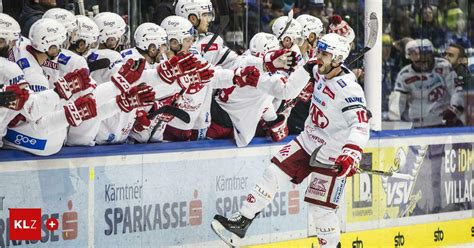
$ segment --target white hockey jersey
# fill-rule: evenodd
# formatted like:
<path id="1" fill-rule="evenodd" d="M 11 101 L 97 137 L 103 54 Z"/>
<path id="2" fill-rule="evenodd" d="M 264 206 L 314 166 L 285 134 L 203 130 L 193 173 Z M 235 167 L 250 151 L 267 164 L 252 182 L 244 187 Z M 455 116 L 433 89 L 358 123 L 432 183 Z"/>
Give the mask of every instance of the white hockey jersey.
<path id="1" fill-rule="evenodd" d="M 394 89 L 389 102 L 389 118 L 393 120 L 400 120 L 403 113 L 408 105 L 408 117 L 415 127 L 442 125 L 442 112 L 451 105 L 460 107 L 464 107 L 464 102 L 462 82 L 457 82 L 457 77 L 455 72 L 447 60 L 440 58 L 435 58 L 435 63 L 432 71 L 424 73 L 417 72 L 412 68 L 411 64 L 404 67 L 398 74 Z"/>
<path id="2" fill-rule="evenodd" d="M 310 114 L 306 120 L 304 130 L 301 134 L 297 136 L 297 139 L 308 154 L 311 154 L 316 148 L 321 147 L 316 157 L 319 162 L 327 164 L 334 164 L 335 160 L 341 153 L 343 145 L 352 144 L 359 146 L 363 149 L 366 145 L 368 141 L 370 133 L 369 120 L 364 93 L 357 81 L 355 76 L 349 69 L 343 68 L 346 74 L 327 80 L 325 76 L 317 74 L 317 68 L 315 65 L 314 70 L 314 74 L 316 81 L 311 102 Z M 290 76 L 289 80 L 302 80 L 306 82 L 309 80 L 309 74 L 301 67 Z"/>
<path id="3" fill-rule="evenodd" d="M 119 52 L 109 49 L 97 49 L 90 53 L 87 57 L 87 63 L 92 63 L 102 59 L 108 60 L 110 65 L 106 68 L 96 70 L 90 73 L 90 76 L 99 84 L 110 81 L 112 75 L 113 75 L 120 70 L 120 66 L 115 65 L 122 63 L 122 57 Z"/>
<path id="4" fill-rule="evenodd" d="M 198 39 L 194 43 L 190 49 L 190 53 L 191 52 L 199 54 L 207 61 L 211 64 L 215 66 L 220 66 L 226 69 L 231 69 L 235 68 L 239 56 L 233 51 L 225 45 L 223 40 L 219 35 L 215 40 L 210 46 L 207 52 L 204 54 L 204 49 L 214 35 L 211 33 L 206 34 L 199 34 Z"/>

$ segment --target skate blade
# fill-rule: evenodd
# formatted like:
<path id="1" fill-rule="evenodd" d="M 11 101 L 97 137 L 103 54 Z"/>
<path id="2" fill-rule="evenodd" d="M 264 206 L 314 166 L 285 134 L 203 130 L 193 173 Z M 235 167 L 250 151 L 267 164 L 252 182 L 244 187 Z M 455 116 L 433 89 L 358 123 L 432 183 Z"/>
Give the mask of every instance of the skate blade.
<path id="1" fill-rule="evenodd" d="M 213 220 L 211 223 L 211 227 L 216 234 L 221 238 L 221 240 L 225 242 L 228 246 L 233 248 L 238 247 L 239 244 L 241 239 L 236 235 L 228 231 L 225 228 L 221 223 L 216 220 Z"/>

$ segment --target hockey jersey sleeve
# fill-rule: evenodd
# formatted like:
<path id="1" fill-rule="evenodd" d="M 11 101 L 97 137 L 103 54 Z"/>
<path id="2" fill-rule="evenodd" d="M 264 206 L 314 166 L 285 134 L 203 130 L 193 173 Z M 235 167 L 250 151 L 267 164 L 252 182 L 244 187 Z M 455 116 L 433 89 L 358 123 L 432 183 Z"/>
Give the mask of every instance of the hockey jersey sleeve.
<path id="1" fill-rule="evenodd" d="M 305 71 L 303 67 L 300 67 L 289 76 L 288 78 L 284 75 L 278 72 L 273 74 L 269 73 L 264 73 L 260 78 L 258 83 L 257 88 L 270 95 L 282 100 L 296 98 L 308 82 L 310 78 L 309 74 Z"/>
<path id="2" fill-rule="evenodd" d="M 388 105 L 389 109 L 388 118 L 391 120 L 401 120 L 402 114 L 406 110 L 408 97 L 410 90 L 405 82 L 407 70 L 407 68 L 405 68 L 400 71 L 398 75 L 395 83 L 394 90 L 389 97 L 389 103 Z"/>
<path id="3" fill-rule="evenodd" d="M 343 114 L 344 119 L 348 125 L 350 133 L 347 139 L 346 144 L 353 144 L 358 146 L 363 149 L 367 144 L 370 135 L 369 114 L 366 108 L 366 102 L 363 90 L 358 83 L 354 81 L 355 82 L 347 82 L 346 88 L 342 91 L 343 97 L 339 98 L 340 107 Z"/>
<path id="4" fill-rule="evenodd" d="M 233 82 L 234 72 L 233 70 L 225 69 L 224 69 L 220 67 L 214 67 L 214 76 L 211 80 L 210 83 L 212 88 L 217 89 L 230 88 L 228 87 L 234 86 Z"/>
<path id="5" fill-rule="evenodd" d="M 209 41 L 212 39 L 213 34 L 209 34 L 204 38 L 201 43 L 200 41 L 197 48 L 205 59 L 215 66 L 220 66 L 226 69 L 233 69 L 238 61 L 237 60 L 238 55 L 233 51 L 225 45 L 223 40 L 219 35 L 217 38 L 210 46 L 208 51 L 204 54 L 204 49 Z"/>
<path id="6" fill-rule="evenodd" d="M 458 79 L 456 72 L 450 67 L 445 72 L 444 76 L 448 92 L 451 97 L 450 100 L 450 106 L 454 106 L 458 109 L 464 109 L 464 86 L 464 82 L 463 81 Z"/>

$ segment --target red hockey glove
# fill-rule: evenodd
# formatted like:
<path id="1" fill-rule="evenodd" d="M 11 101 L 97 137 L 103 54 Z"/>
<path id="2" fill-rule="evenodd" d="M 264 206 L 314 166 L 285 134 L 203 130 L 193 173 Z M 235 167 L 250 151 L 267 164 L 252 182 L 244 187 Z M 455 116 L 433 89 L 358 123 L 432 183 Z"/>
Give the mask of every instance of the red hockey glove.
<path id="1" fill-rule="evenodd" d="M 147 113 L 143 110 L 140 110 L 136 112 L 136 114 L 135 123 L 133 129 L 136 132 L 141 132 L 150 128 L 151 122 L 147 117 Z"/>
<path id="2" fill-rule="evenodd" d="M 362 157 L 362 149 L 356 145 L 351 144 L 346 144 L 343 148 L 342 150 L 342 154 L 336 159 L 335 164 L 338 168 L 338 177 L 350 177 L 357 173 L 357 167 Z"/>
<path id="3" fill-rule="evenodd" d="M 8 127 L 11 128 L 17 127 L 21 122 L 26 122 L 26 118 L 22 114 L 18 114 L 9 122 Z"/>
<path id="4" fill-rule="evenodd" d="M 462 126 L 463 125 L 461 121 L 459 120 L 458 115 L 459 115 L 463 112 L 457 107 L 455 106 L 451 106 L 444 110 L 441 115 L 444 121 L 445 121 L 445 125 L 449 127 L 460 126 Z"/>
<path id="5" fill-rule="evenodd" d="M 177 93 L 171 96 L 160 100 L 156 102 L 155 103 L 153 111 L 155 111 L 165 106 L 168 106 L 173 104 L 180 96 L 180 95 L 181 94 Z M 175 116 L 170 114 L 166 114 L 162 113 L 163 114 L 158 114 L 157 117 L 160 120 L 165 122 L 169 122 L 174 119 Z"/>
<path id="6" fill-rule="evenodd" d="M 287 120 L 285 116 L 281 114 L 279 114 L 276 120 L 270 122 L 266 122 L 265 126 L 268 127 L 268 133 L 274 142 L 278 142 L 287 137 L 289 132 L 287 124 Z"/>
<path id="7" fill-rule="evenodd" d="M 161 63 L 159 65 L 157 68 L 157 72 L 161 79 L 167 83 L 171 85 L 178 75 L 183 74 L 187 74 L 193 72 L 197 67 L 199 63 L 194 55 L 188 52 L 189 53 L 180 53 L 169 60 Z"/>
<path id="8" fill-rule="evenodd" d="M 234 74 L 233 81 L 234 85 L 236 85 L 240 87 L 249 86 L 255 87 L 257 86 L 260 74 L 259 70 L 254 66 L 246 66 L 245 68 L 239 67 L 234 70 Z"/>
<path id="9" fill-rule="evenodd" d="M 127 113 L 133 110 L 134 108 L 146 106 L 150 106 L 154 104 L 155 97 L 155 93 L 152 87 L 144 83 L 138 85 L 131 88 L 130 91 L 116 96 L 116 101 L 118 106 L 123 112 Z"/>
<path id="10" fill-rule="evenodd" d="M 28 83 L 22 83 L 20 84 L 10 85 L 5 87 L 5 93 L 12 93 L 5 99 L 4 103 L 2 100 L 2 105 L 0 105 L 1 106 L 17 111 L 23 108 L 23 107 L 25 103 L 29 98 Z"/>
<path id="11" fill-rule="evenodd" d="M 314 81 L 312 80 L 310 80 L 306 86 L 303 89 L 298 96 L 301 101 L 306 102 L 310 101 L 311 100 L 314 89 Z"/>
<path id="12" fill-rule="evenodd" d="M 111 80 L 122 93 L 129 91 L 132 87 L 132 84 L 136 82 L 141 76 L 144 69 L 146 63 L 144 59 L 139 59 L 137 62 L 132 59 L 128 59 L 122 66 L 118 73 L 117 73 L 111 77 Z"/>
<path id="13" fill-rule="evenodd" d="M 59 78 L 57 82 L 54 83 L 55 88 L 55 92 L 59 95 L 60 98 L 67 100 L 69 100 L 74 94 L 84 90 L 92 86 L 90 83 L 89 71 L 85 68 L 81 68 L 67 74 L 63 78 Z"/>
<path id="14" fill-rule="evenodd" d="M 291 70 L 297 65 L 296 60 L 296 52 L 285 49 L 281 49 L 281 50 L 270 51 L 265 54 L 264 57 L 264 63 L 265 67 L 269 72 L 273 73 L 277 71 L 278 70 Z"/>
<path id="15" fill-rule="evenodd" d="M 63 106 L 65 112 L 66 118 L 69 124 L 76 127 L 81 123 L 86 120 L 93 118 L 97 115 L 96 102 L 92 95 L 88 94 L 89 95 L 82 96 L 77 99 L 73 102 L 68 103 L 67 105 Z"/>

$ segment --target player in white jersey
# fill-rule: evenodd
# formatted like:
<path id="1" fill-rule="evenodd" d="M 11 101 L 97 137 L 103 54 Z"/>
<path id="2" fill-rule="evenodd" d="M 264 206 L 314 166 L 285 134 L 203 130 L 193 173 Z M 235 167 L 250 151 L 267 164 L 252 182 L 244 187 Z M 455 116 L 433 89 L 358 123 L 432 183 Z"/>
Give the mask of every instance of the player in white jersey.
<path id="1" fill-rule="evenodd" d="M 190 122 L 186 123 L 179 119 L 175 118 L 169 122 L 165 129 L 164 136 L 165 140 L 183 141 L 184 140 L 205 138 L 206 130 L 210 124 L 210 106 L 212 95 L 212 90 L 219 88 L 227 88 L 233 85 L 237 85 L 241 87 L 248 85 L 255 85 L 259 76 L 258 70 L 252 66 L 235 68 L 235 71 L 213 67 L 206 61 L 199 57 L 200 61 L 195 74 L 191 79 L 191 83 L 187 89 L 183 90 L 180 98 L 177 99 L 176 106 L 185 111 L 190 115 Z M 194 30 L 192 24 L 185 18 L 178 16 L 169 16 L 163 20 L 161 25 L 166 31 L 169 37 L 170 47 L 169 60 L 160 66 L 161 71 L 166 68 L 170 67 L 169 63 L 175 60 L 173 57 L 182 53 L 187 53 L 194 41 Z M 164 72 L 159 74 L 164 80 L 166 76 Z"/>
<path id="2" fill-rule="evenodd" d="M 292 51 L 296 52 L 296 61 L 299 67 L 305 64 L 304 63 L 301 51 L 299 47 L 303 45 L 304 41 L 303 33 L 303 29 L 300 23 L 296 20 L 292 19 L 290 24 L 286 31 L 283 33 L 287 23 L 288 17 L 286 16 L 282 16 L 277 18 L 274 22 L 272 26 L 272 31 L 275 36 L 280 39 L 280 44 L 283 49 L 288 49 Z"/>
<path id="3" fill-rule="evenodd" d="M 234 137 L 238 147 L 246 146 L 254 136 L 256 131 L 257 125 L 261 119 L 263 119 L 265 128 L 274 141 L 279 141 L 287 136 L 288 132 L 285 115 L 277 115 L 272 102 L 274 98 L 283 99 L 293 98 L 297 96 L 306 83 L 296 82 L 288 82 L 287 73 L 280 73 L 292 70 L 295 65 L 294 61 L 285 61 L 291 64 L 286 64 L 280 62 L 277 54 L 282 54 L 282 58 L 286 54 L 286 50 L 279 50 L 279 41 L 274 35 L 265 33 L 258 33 L 250 40 L 250 49 L 244 53 L 258 58 L 261 64 L 255 65 L 262 73 L 256 88 L 245 87 L 243 88 L 232 87 L 221 90 L 215 98 L 216 102 L 219 106 L 213 106 L 213 122 L 207 132 L 207 137 L 213 139 Z M 262 57 L 273 58 L 273 61 L 264 63 L 263 64 Z M 232 125 L 230 129 L 224 118 L 229 118 Z M 283 59 L 293 59 L 291 54 Z"/>
<path id="4" fill-rule="evenodd" d="M 216 215 L 211 225 L 214 231 L 229 245 L 235 245 L 235 240 L 227 238 L 232 233 L 243 239 L 247 230 L 255 216 L 267 206 L 273 199 L 280 186 L 290 183 L 298 184 L 311 174 L 309 186 L 304 200 L 316 205 L 314 213 L 315 217 L 314 222 L 321 247 L 336 247 L 339 242 L 340 231 L 337 217 L 335 212 L 344 189 L 346 178 L 351 176 L 357 172 L 357 165 L 361 159 L 362 149 L 369 140 L 369 126 L 363 90 L 356 81 L 355 75 L 341 64 L 349 53 L 349 45 L 346 39 L 336 34 L 327 34 L 318 41 L 318 53 L 316 59 L 310 61 L 290 75 L 289 80 L 302 80 L 307 81 L 313 76 L 318 83 L 314 90 L 310 114 L 307 119 L 304 131 L 295 140 L 284 146 L 272 160 L 272 164 L 267 168 L 262 179 L 254 188 L 248 196 L 239 212 L 228 218 L 220 215 Z"/>
<path id="5" fill-rule="evenodd" d="M 434 48 L 431 42 L 427 39 L 417 39 L 407 43 L 405 50 L 406 56 L 412 63 L 402 68 L 397 77 L 394 90 L 391 94 L 389 100 L 389 119 L 394 120 L 400 120 L 408 105 L 408 120 L 413 122 L 414 127 L 443 126 L 441 125 L 454 126 L 461 125 L 460 116 L 463 112 L 464 108 L 463 87 L 462 89 L 463 82 L 458 80 L 455 72 L 448 61 L 442 58 L 434 57 Z"/>
<path id="6" fill-rule="evenodd" d="M 126 35 L 127 26 L 122 17 L 115 13 L 107 12 L 102 12 L 94 17 L 94 21 L 97 25 L 99 29 L 99 45 L 98 49 L 91 52 L 87 57 L 87 61 L 90 66 L 91 72 L 91 77 L 99 84 L 110 81 L 111 76 L 115 74 L 121 67 L 116 65 L 122 62 L 122 58 L 119 52 L 116 51 Z"/>
<path id="7" fill-rule="evenodd" d="M 322 22 L 319 18 L 306 14 L 304 14 L 297 17 L 296 19 L 300 24 L 302 26 L 303 30 L 302 34 L 304 38 L 303 44 L 299 47 L 304 61 L 307 62 L 311 58 L 315 57 L 315 49 L 318 39 L 322 36 L 324 31 L 324 27 Z"/>

